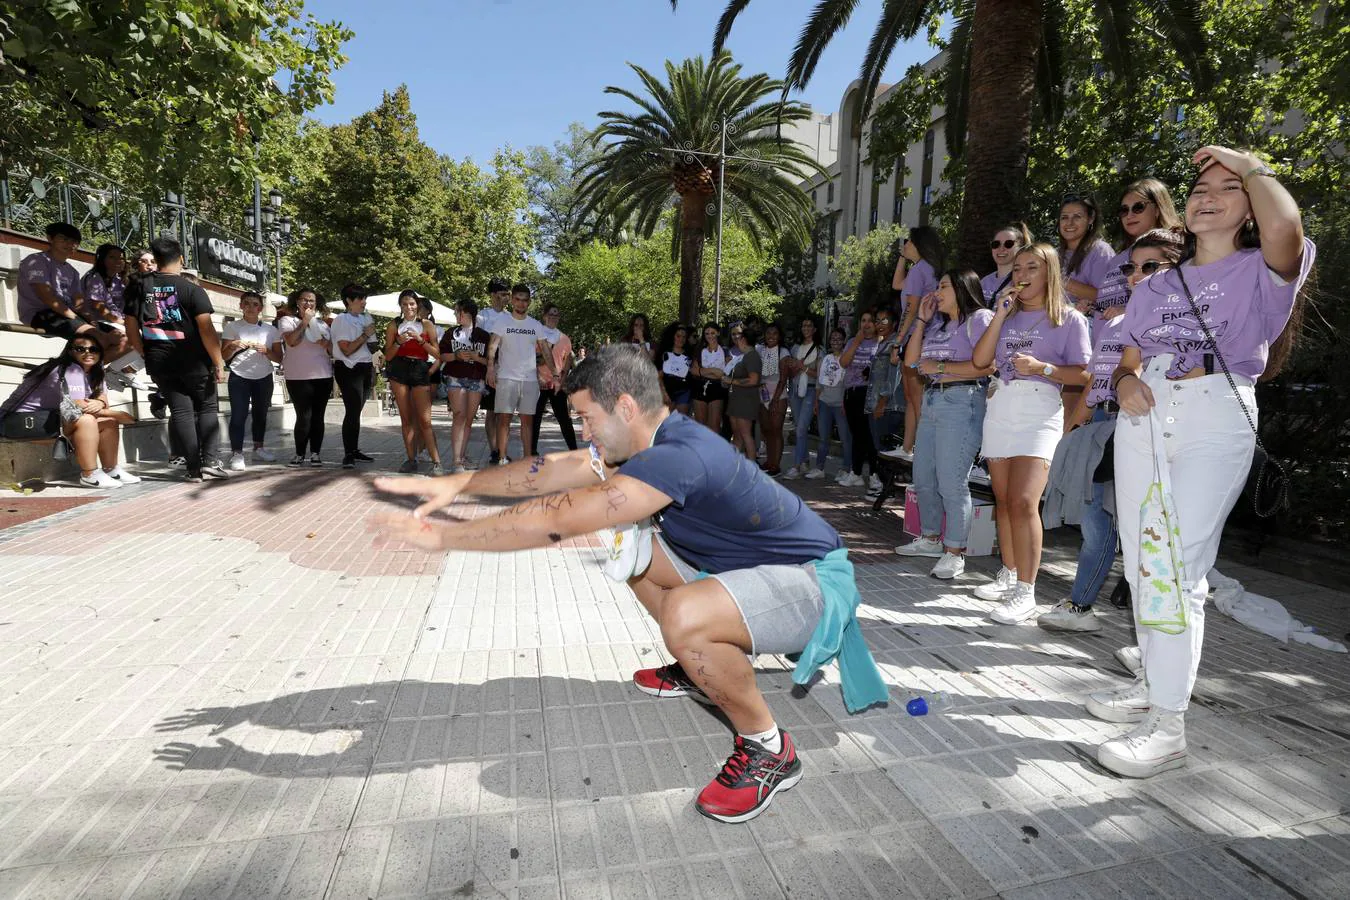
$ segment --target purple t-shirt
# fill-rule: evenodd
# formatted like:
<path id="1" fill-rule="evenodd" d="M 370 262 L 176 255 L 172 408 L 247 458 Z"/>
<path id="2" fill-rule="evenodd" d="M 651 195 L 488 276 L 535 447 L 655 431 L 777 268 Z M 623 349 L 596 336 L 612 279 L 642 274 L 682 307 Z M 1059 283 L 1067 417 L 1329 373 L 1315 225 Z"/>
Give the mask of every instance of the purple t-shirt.
<path id="1" fill-rule="evenodd" d="M 968 316 L 964 322 L 950 320 L 944 324 L 937 316 L 925 329 L 920 359 L 942 362 L 968 362 L 972 359 L 974 346 L 988 328 L 994 314 L 991 310 L 980 309 Z M 969 376 L 959 376 L 947 374 L 930 376 L 936 384 L 953 380 L 969 380 Z"/>
<path id="2" fill-rule="evenodd" d="M 902 294 L 906 296 L 917 296 L 921 298 L 932 291 L 936 290 L 938 281 L 933 268 L 926 260 L 920 260 L 910 266 L 903 282 Z"/>
<path id="3" fill-rule="evenodd" d="M 1069 272 L 1067 266 L 1073 254 L 1060 249 L 1060 260 L 1064 281 L 1073 280 L 1100 289 L 1104 279 L 1108 273 L 1108 268 L 1116 253 L 1104 240 L 1097 239 L 1087 249 L 1076 271 Z"/>
<path id="4" fill-rule="evenodd" d="M 1020 375 L 1015 369 L 1013 357 L 1018 354 L 1028 354 L 1049 365 L 1085 366 L 1091 357 L 1091 344 L 1087 319 L 1075 310 L 1068 308 L 1061 326 L 1053 326 L 1044 309 L 1019 311 L 1005 320 L 996 346 L 995 361 L 999 377 L 1005 382 L 1016 380 L 1032 380 L 1060 386 L 1042 375 Z"/>
<path id="5" fill-rule="evenodd" d="M 1198 308 L 1215 339 L 1231 373 L 1257 380 L 1265 370 L 1270 344 L 1280 335 L 1289 319 L 1297 293 L 1307 279 L 1317 251 L 1314 244 L 1305 237 L 1299 274 L 1289 283 L 1268 268 L 1259 249 L 1237 251 L 1218 261 L 1202 266 L 1184 265 L 1184 274 Z M 1162 353 L 1175 354 L 1168 378 L 1176 378 L 1204 365 L 1204 355 L 1209 349 L 1205 334 L 1192 313 L 1176 269 L 1164 269 L 1136 286 L 1123 321 L 1124 343 L 1140 348 L 1143 363 Z M 1223 371 L 1216 359 L 1213 371 Z"/>
<path id="6" fill-rule="evenodd" d="M 1098 286 L 1098 293 L 1094 308 L 1094 321 L 1098 319 L 1106 309 L 1117 306 L 1125 306 L 1129 296 L 1128 280 L 1120 270 L 1120 266 L 1130 262 L 1130 250 L 1128 248 L 1111 258 L 1101 282 Z"/>
<path id="7" fill-rule="evenodd" d="M 1094 340 L 1094 348 L 1088 367 L 1088 371 L 1092 379 L 1086 393 L 1085 402 L 1088 407 L 1095 407 L 1116 399 L 1116 393 L 1111 386 L 1111 375 L 1120 363 L 1124 347 L 1121 327 L 1126 316 L 1121 315 L 1112 319 L 1099 321 Z"/>
<path id="8" fill-rule="evenodd" d="M 39 410 L 59 408 L 63 396 L 60 385 L 61 368 L 54 368 L 42 378 L 39 384 L 18 403 L 14 407 L 13 412 L 31 412 Z M 70 397 L 74 400 L 88 399 L 92 396 L 84 370 L 78 364 L 68 364 L 65 368 L 66 386 Z M 22 383 L 16 388 L 16 392 L 23 392 L 31 382 Z"/>
<path id="9" fill-rule="evenodd" d="M 37 295 L 35 285 L 44 284 L 50 286 L 57 298 L 72 307 L 74 298 L 79 294 L 79 274 L 69 262 L 57 262 L 44 251 L 26 256 L 20 263 L 18 283 L 18 312 L 20 320 L 28 324 L 34 315 L 47 307 Z"/>
<path id="10" fill-rule="evenodd" d="M 91 271 L 85 277 L 82 283 L 84 291 L 84 306 L 93 314 L 97 303 L 102 303 L 110 313 L 118 317 L 123 317 L 125 285 L 120 275 L 114 277 L 109 285 L 101 277 Z"/>
<path id="11" fill-rule="evenodd" d="M 860 343 L 851 362 L 846 368 L 844 384 L 846 388 L 864 387 L 868 385 L 869 378 L 864 374 L 864 370 L 869 369 L 872 361 L 876 354 L 878 345 L 876 339 L 863 339 Z"/>
<path id="12" fill-rule="evenodd" d="M 1007 275 L 1000 275 L 997 270 L 981 278 L 980 282 L 985 303 L 992 307 L 994 298 L 1002 285 L 1011 284 L 1011 272 Z"/>

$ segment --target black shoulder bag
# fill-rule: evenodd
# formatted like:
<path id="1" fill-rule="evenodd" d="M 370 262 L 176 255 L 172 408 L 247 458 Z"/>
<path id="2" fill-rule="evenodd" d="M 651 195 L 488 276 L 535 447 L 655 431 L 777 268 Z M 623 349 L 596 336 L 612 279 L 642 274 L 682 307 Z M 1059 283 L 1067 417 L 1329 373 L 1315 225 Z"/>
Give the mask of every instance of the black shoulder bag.
<path id="1" fill-rule="evenodd" d="M 1236 384 L 1208 324 L 1201 314 L 1182 272 L 1182 267 L 1178 264 L 1176 271 L 1192 313 L 1203 331 L 1207 345 L 1218 361 L 1254 435 L 1256 448 L 1253 461 L 1254 476 L 1249 478 L 1248 487 L 1251 491 L 1253 511 L 1259 518 L 1269 518 L 1288 506 L 1289 477 L 1286 470 L 1265 448 L 1252 415 L 1238 392 Z"/>

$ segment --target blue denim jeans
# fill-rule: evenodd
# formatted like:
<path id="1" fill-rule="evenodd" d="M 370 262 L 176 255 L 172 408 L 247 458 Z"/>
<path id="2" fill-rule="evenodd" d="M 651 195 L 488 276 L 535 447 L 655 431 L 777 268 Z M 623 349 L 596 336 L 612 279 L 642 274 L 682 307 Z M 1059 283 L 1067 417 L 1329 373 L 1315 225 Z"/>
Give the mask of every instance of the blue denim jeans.
<path id="1" fill-rule="evenodd" d="M 884 445 L 883 442 L 886 437 L 901 427 L 903 420 L 903 411 L 894 410 L 889 405 L 879 420 L 875 415 L 874 411 L 867 414 L 873 446 L 876 452 L 880 453 Z M 877 473 L 874 458 L 872 475 Z"/>
<path id="2" fill-rule="evenodd" d="M 793 455 L 793 467 L 801 467 L 806 464 L 809 457 L 809 428 L 813 419 L 816 390 L 816 385 L 808 385 L 805 396 L 800 396 L 790 384 L 786 390 L 792 412 L 795 429 L 795 441 Z"/>
<path id="3" fill-rule="evenodd" d="M 923 535 L 942 534 L 944 546 L 959 548 L 966 547 L 972 515 L 972 504 L 969 486 L 969 472 L 981 445 L 986 403 L 986 388 L 979 384 L 962 384 L 943 389 L 930 388 L 924 391 L 921 414 L 916 437 L 913 475 L 920 516 L 920 528 Z M 941 524 L 944 511 L 946 516 L 945 531 Z"/>
<path id="4" fill-rule="evenodd" d="M 1092 500 L 1083 506 L 1080 527 L 1082 543 L 1077 563 L 1077 569 L 1070 597 L 1072 602 L 1081 607 L 1089 607 L 1093 605 L 1110 571 L 1116 555 L 1117 529 L 1114 517 L 1103 509 L 1103 498 L 1106 489 L 1113 486 L 1096 483 L 1092 485 Z M 1104 411 L 1096 410 L 1092 421 L 1103 421 L 1108 417 Z"/>
<path id="5" fill-rule="evenodd" d="M 842 446 L 842 468 L 847 469 L 851 465 L 852 455 L 852 442 L 850 428 L 842 405 L 837 406 L 821 403 L 819 409 L 818 430 L 820 441 L 817 454 L 816 467 L 823 470 L 827 459 L 830 439 L 833 428 L 837 425 Z"/>

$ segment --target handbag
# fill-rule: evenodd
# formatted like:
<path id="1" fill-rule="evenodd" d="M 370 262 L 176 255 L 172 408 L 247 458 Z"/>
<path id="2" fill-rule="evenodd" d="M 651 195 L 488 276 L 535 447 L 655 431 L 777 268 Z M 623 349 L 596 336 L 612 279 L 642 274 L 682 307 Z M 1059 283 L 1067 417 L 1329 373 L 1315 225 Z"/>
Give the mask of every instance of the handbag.
<path id="1" fill-rule="evenodd" d="M 60 435 L 60 419 L 58 411 L 53 409 L 39 409 L 28 412 L 12 412 L 0 417 L 0 436 L 6 439 L 20 441 L 49 439 Z"/>
<path id="2" fill-rule="evenodd" d="M 1169 466 L 1165 456 L 1165 446 L 1158 414 L 1155 409 L 1148 415 L 1154 459 L 1154 478 L 1141 502 L 1138 559 L 1138 595 L 1134 600 L 1140 624 L 1168 634 L 1179 634 L 1187 629 L 1186 601 L 1182 585 L 1186 577 L 1179 524 L 1172 492 Z"/>
<path id="3" fill-rule="evenodd" d="M 1204 333 L 1208 350 L 1213 352 L 1235 396 L 1254 435 L 1256 451 L 1253 460 L 1255 474 L 1247 483 L 1251 490 L 1253 511 L 1260 518 L 1270 518 L 1288 505 L 1289 478 L 1285 467 L 1271 456 L 1264 446 L 1251 412 L 1239 393 L 1235 382 L 1208 324 L 1201 314 L 1185 279 L 1181 266 L 1176 266 L 1176 271 L 1191 311 Z M 1263 497 L 1267 502 L 1263 506 Z"/>

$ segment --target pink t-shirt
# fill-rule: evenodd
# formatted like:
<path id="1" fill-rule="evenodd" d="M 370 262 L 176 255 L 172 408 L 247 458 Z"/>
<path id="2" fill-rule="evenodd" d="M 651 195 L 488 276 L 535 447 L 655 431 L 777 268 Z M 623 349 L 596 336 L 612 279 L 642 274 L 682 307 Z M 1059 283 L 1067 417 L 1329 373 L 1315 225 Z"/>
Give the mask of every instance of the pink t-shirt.
<path id="1" fill-rule="evenodd" d="M 1185 263 L 1182 273 L 1231 373 L 1256 380 L 1265 370 L 1270 345 L 1287 325 L 1297 293 L 1307 279 L 1317 251 L 1314 244 L 1305 238 L 1299 274 L 1289 283 L 1268 268 L 1259 249 L 1239 250 L 1216 262 L 1201 266 Z M 1143 363 L 1164 352 L 1176 355 L 1166 376 L 1176 378 L 1204 365 L 1204 356 L 1211 348 L 1187 301 L 1177 268 L 1155 273 L 1135 288 L 1123 322 L 1123 343 L 1140 348 Z M 1213 372 L 1223 371 L 1216 358 Z"/>
<path id="2" fill-rule="evenodd" d="M 1087 249 L 1076 271 L 1068 272 L 1068 262 L 1073 254 L 1062 249 L 1059 254 L 1064 281 L 1073 280 L 1100 289 L 1107 274 L 1109 265 L 1117 253 L 1103 240 L 1097 239 Z"/>
<path id="3" fill-rule="evenodd" d="M 1028 354 L 1045 363 L 1054 365 L 1085 366 L 1091 357 L 1091 344 L 1087 319 L 1075 310 L 1067 310 L 1062 324 L 1054 327 L 1044 309 L 1020 311 L 1005 320 L 996 346 L 995 361 L 999 377 L 1005 382 L 1016 380 L 1032 380 L 1060 386 L 1042 375 L 1020 375 L 1015 369 L 1013 357 L 1018 354 Z"/>
<path id="4" fill-rule="evenodd" d="M 981 309 L 969 315 L 963 323 L 952 320 L 944 323 L 937 317 L 925 328 L 921 359 L 942 362 L 967 362 L 972 359 L 974 346 L 988 328 L 994 314 L 991 310 Z M 969 380 L 969 376 L 959 376 L 947 374 L 930 376 L 937 383 L 954 380 Z"/>
<path id="5" fill-rule="evenodd" d="M 1108 401 L 1116 401 L 1116 394 L 1110 383 L 1112 373 L 1120 363 L 1124 347 L 1121 328 L 1125 316 L 1121 315 L 1108 320 L 1099 320 L 1096 332 L 1093 352 L 1088 365 L 1088 371 L 1092 379 L 1086 394 L 1085 403 L 1091 407 L 1099 406 Z"/>
<path id="6" fill-rule="evenodd" d="M 288 380 L 309 380 L 331 378 L 333 374 L 332 361 L 327 351 L 307 335 L 294 347 L 285 343 L 284 336 L 303 327 L 300 318 L 289 316 L 277 319 L 276 329 L 283 338 L 283 375 Z"/>

